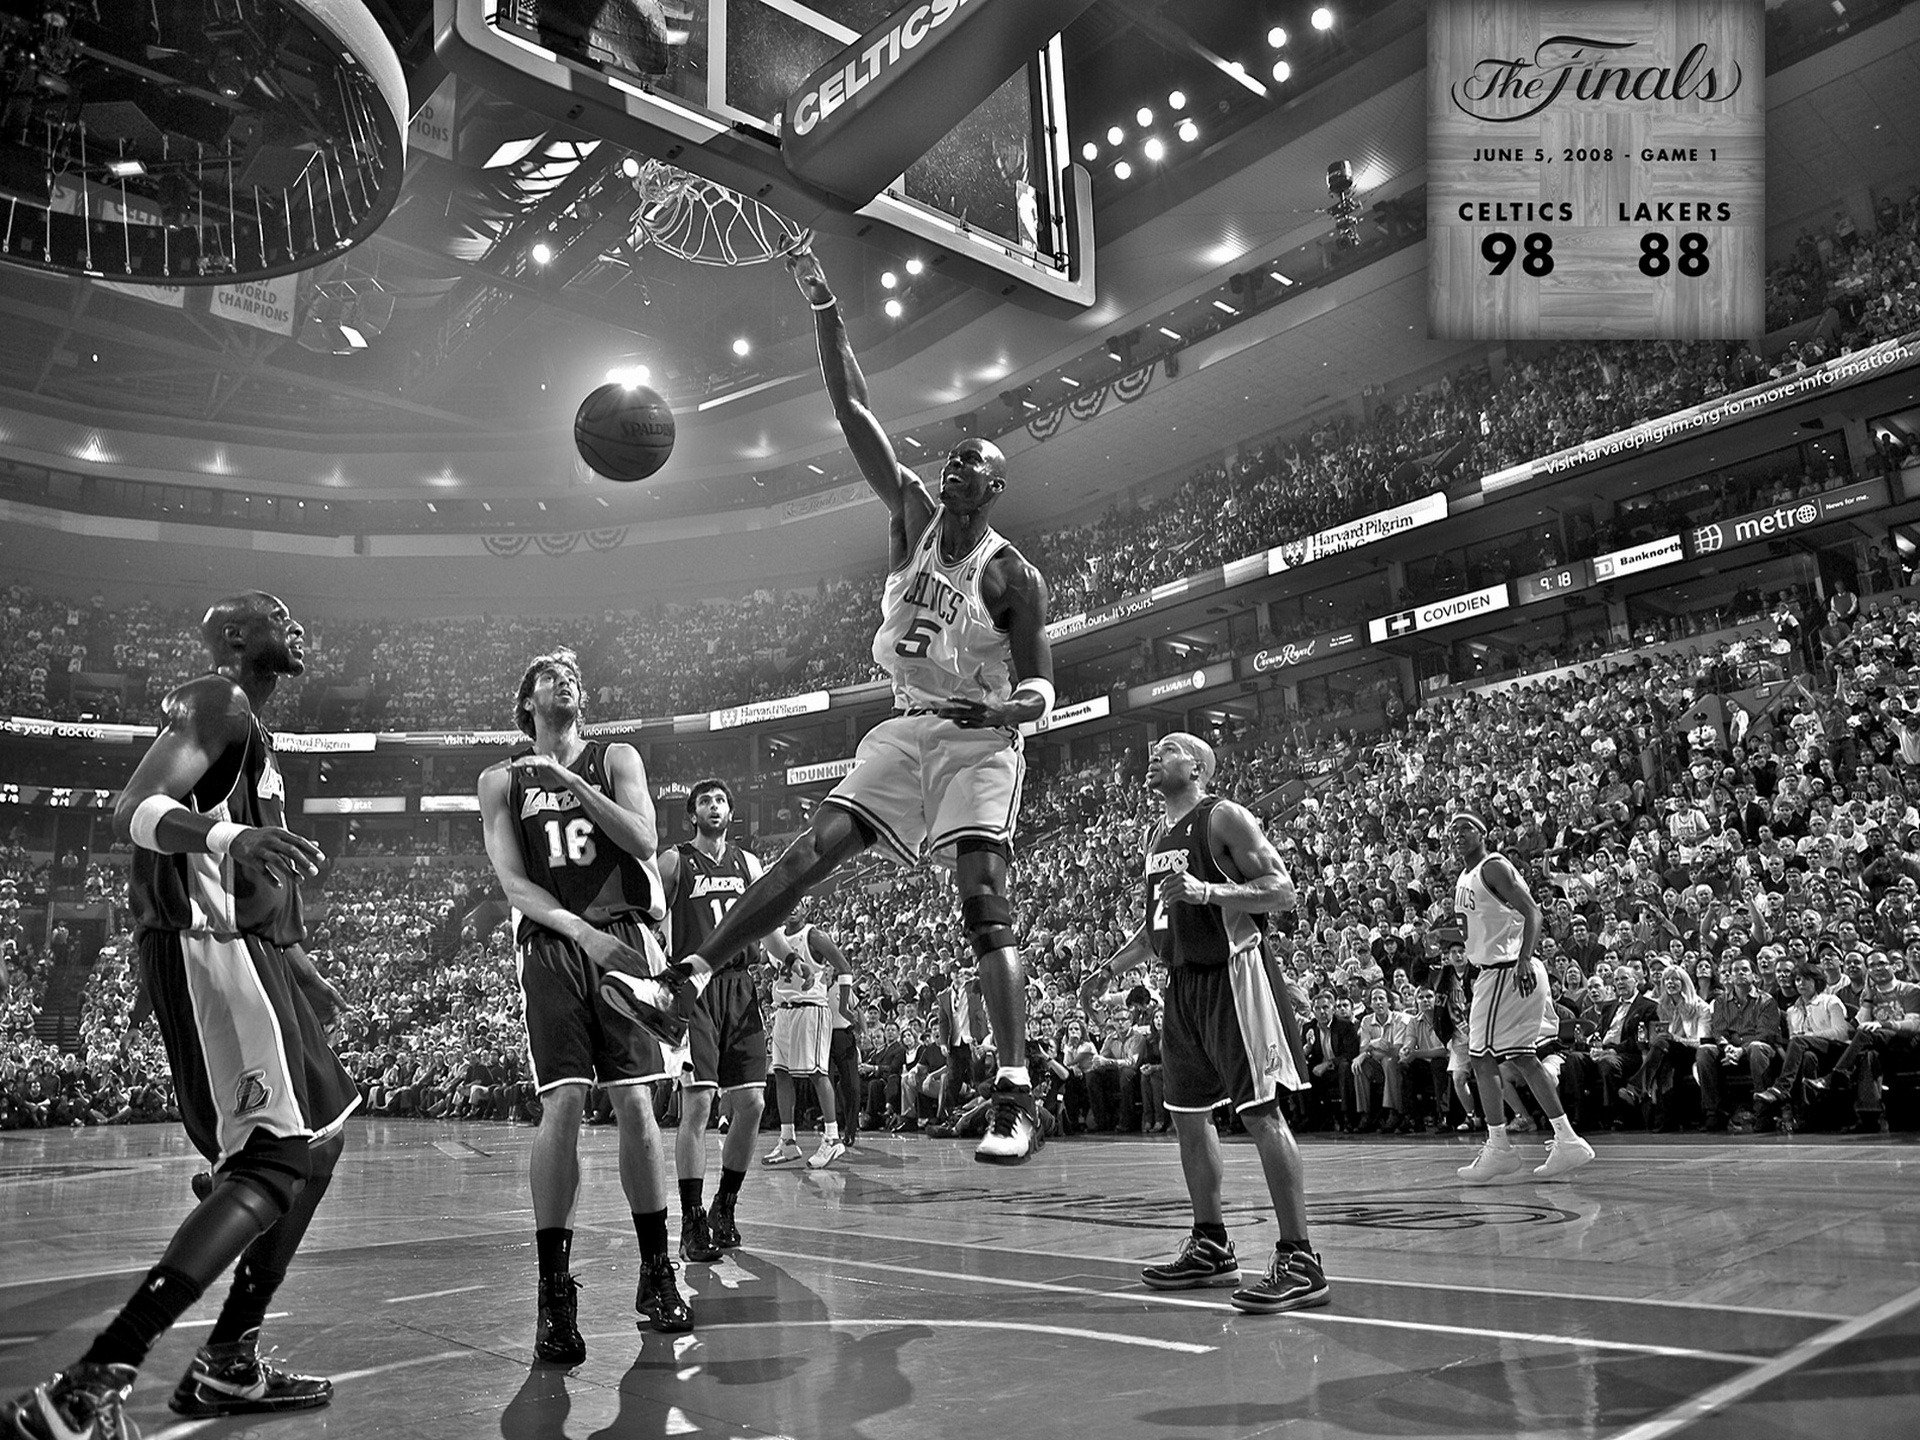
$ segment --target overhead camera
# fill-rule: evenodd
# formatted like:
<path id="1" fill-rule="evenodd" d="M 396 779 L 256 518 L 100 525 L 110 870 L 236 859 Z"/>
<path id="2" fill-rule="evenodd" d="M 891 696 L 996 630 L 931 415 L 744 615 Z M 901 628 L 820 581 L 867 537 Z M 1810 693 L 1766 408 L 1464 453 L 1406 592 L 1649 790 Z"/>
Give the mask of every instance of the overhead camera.
<path id="1" fill-rule="evenodd" d="M 1349 161 L 1341 160 L 1328 164 L 1325 183 L 1332 200 L 1326 211 L 1334 220 L 1334 242 L 1338 249 L 1358 249 L 1360 242 L 1358 224 L 1361 207 L 1355 192 L 1353 169 Z"/>
<path id="2" fill-rule="evenodd" d="M 1328 192 L 1337 199 L 1350 193 L 1354 187 L 1354 177 L 1351 162 L 1344 160 L 1329 163 L 1327 168 L 1326 181 Z"/>

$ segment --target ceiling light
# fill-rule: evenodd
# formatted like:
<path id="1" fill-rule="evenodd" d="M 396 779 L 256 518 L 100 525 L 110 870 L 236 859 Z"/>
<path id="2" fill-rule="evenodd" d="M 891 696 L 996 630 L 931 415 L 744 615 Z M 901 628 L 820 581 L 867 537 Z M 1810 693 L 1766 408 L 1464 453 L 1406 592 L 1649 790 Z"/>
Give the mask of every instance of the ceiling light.
<path id="1" fill-rule="evenodd" d="M 357 351 L 368 348 L 368 342 L 363 333 L 354 327 L 343 324 L 338 327 L 341 334 L 352 349 Z"/>
<path id="2" fill-rule="evenodd" d="M 540 241 L 533 245 L 530 252 L 530 257 L 536 265 L 544 266 L 551 262 L 553 255 L 552 247 L 546 241 Z"/>
<path id="3" fill-rule="evenodd" d="M 1096 142 L 1088 141 L 1083 145 L 1082 150 L 1083 159 L 1089 163 L 1098 158 L 1099 148 Z"/>
<path id="4" fill-rule="evenodd" d="M 1165 326 L 1157 326 L 1159 333 L 1168 338 L 1177 342 L 1182 339 L 1179 333 Z"/>
<path id="5" fill-rule="evenodd" d="M 621 174 L 629 180 L 638 178 L 642 169 L 641 163 L 637 157 L 630 155 L 623 158 L 620 164 Z"/>
<path id="6" fill-rule="evenodd" d="M 899 298 L 895 297 L 887 300 L 884 307 L 885 311 L 889 318 L 896 319 L 900 318 L 904 312 L 904 306 Z"/>
<path id="7" fill-rule="evenodd" d="M 1173 90 L 1168 97 L 1168 107 L 1176 112 L 1185 109 L 1187 101 L 1185 94 L 1179 90 Z"/>
<path id="8" fill-rule="evenodd" d="M 1148 138 L 1143 147 L 1143 153 L 1149 161 L 1158 161 L 1163 158 L 1165 151 L 1164 143 L 1157 136 Z"/>
<path id="9" fill-rule="evenodd" d="M 809 462 L 806 467 L 808 470 L 817 475 L 824 475 L 826 472 L 820 467 Z"/>
<path id="10" fill-rule="evenodd" d="M 1061 378 L 1064 384 L 1071 388 L 1082 388 L 1081 383 L 1072 377 L 1063 375 Z"/>
<path id="11" fill-rule="evenodd" d="M 897 288 L 899 282 L 898 277 L 893 271 L 889 270 L 882 273 L 880 281 L 884 289 L 891 290 Z"/>
<path id="12" fill-rule="evenodd" d="M 1110 145 L 1119 145 L 1124 139 L 1125 133 L 1121 126 L 1116 125 L 1109 128 L 1106 138 Z"/>
<path id="13" fill-rule="evenodd" d="M 925 448 L 923 444 L 910 434 L 903 437 L 909 443 L 918 448 Z"/>
<path id="14" fill-rule="evenodd" d="M 1275 63 L 1272 72 L 1273 78 L 1278 83 L 1284 84 L 1290 79 L 1291 69 L 1289 62 L 1283 59 Z"/>
<path id="15" fill-rule="evenodd" d="M 1176 133 L 1183 142 L 1191 143 L 1198 138 L 1199 132 L 1196 122 L 1190 118 L 1182 121 Z"/>
<path id="16" fill-rule="evenodd" d="M 1289 277 L 1277 270 L 1270 270 L 1268 273 L 1270 277 L 1278 283 L 1284 286 L 1290 286 L 1296 283 Z"/>
<path id="17" fill-rule="evenodd" d="M 1268 42 L 1271 47 L 1277 49 L 1282 48 L 1287 44 L 1288 36 L 1284 28 L 1276 26 L 1268 32 Z"/>
<path id="18" fill-rule="evenodd" d="M 427 501 L 426 506 L 430 512 L 436 514 L 438 513 L 437 506 L 433 501 Z"/>
<path id="19" fill-rule="evenodd" d="M 148 174 L 145 164 L 135 157 L 108 161 L 106 167 L 110 176 L 121 179 L 134 178 Z"/>
<path id="20" fill-rule="evenodd" d="M 905 263 L 905 269 L 910 276 L 917 276 L 922 273 L 925 267 L 923 262 L 917 258 L 910 258 Z"/>
<path id="21" fill-rule="evenodd" d="M 1316 8 L 1312 13 L 1311 22 L 1314 28 L 1321 31 L 1326 31 L 1331 29 L 1334 23 L 1334 16 L 1330 8 L 1324 6 Z"/>
<path id="22" fill-rule="evenodd" d="M 605 378 L 609 382 L 631 388 L 649 385 L 651 378 L 650 368 L 644 365 L 626 367 L 617 367 L 608 371 Z"/>
<path id="23" fill-rule="evenodd" d="M 1151 109 L 1143 106 L 1136 113 L 1136 121 L 1142 128 L 1153 124 L 1153 113 Z"/>
<path id="24" fill-rule="evenodd" d="M 1212 300 L 1213 306 L 1230 315 L 1236 315 L 1239 313 L 1233 306 L 1219 299 Z"/>
<path id="25" fill-rule="evenodd" d="M 732 343 L 732 352 L 736 357 L 745 358 L 751 351 L 750 341 L 745 337 L 738 337 Z"/>

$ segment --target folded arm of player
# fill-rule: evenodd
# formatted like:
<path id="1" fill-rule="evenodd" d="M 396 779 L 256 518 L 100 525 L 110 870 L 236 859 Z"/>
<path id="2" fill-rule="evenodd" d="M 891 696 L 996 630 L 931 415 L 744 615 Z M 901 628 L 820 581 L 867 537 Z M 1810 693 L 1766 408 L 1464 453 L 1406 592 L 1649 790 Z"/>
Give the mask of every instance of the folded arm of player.
<path id="1" fill-rule="evenodd" d="M 997 627 L 1008 635 L 1011 671 L 1016 684 L 1005 703 L 957 697 L 933 706 L 935 712 L 966 728 L 1000 728 L 1040 721 L 1052 711 L 1055 698 L 1051 650 L 1045 632 L 1049 595 L 1043 576 L 1011 545 L 1003 547 L 989 564 L 982 578 L 982 597 Z"/>
<path id="2" fill-rule="evenodd" d="M 1206 884 L 1203 903 L 1243 913 L 1265 913 L 1294 910 L 1296 903 L 1295 887 L 1275 847 L 1251 813 L 1237 803 L 1222 800 L 1211 812 L 1211 843 L 1216 862 L 1225 873 L 1243 876 L 1242 881 Z"/>
<path id="3" fill-rule="evenodd" d="M 561 905 L 549 891 L 533 882 L 526 872 L 510 799 L 511 787 L 508 763 L 499 763 L 482 772 L 478 792 L 486 851 L 512 909 L 578 945 L 589 958 L 606 967 L 645 977 L 652 971 L 645 955 Z"/>
<path id="4" fill-rule="evenodd" d="M 162 854 L 212 853 L 264 870 L 273 883 L 316 874 L 325 857 L 317 843 L 279 827 L 243 825 L 194 811 L 183 803 L 222 758 L 247 741 L 253 713 L 244 691 L 222 675 L 209 674 L 183 685 L 166 697 L 164 726 L 114 806 L 114 830 L 119 839 Z"/>

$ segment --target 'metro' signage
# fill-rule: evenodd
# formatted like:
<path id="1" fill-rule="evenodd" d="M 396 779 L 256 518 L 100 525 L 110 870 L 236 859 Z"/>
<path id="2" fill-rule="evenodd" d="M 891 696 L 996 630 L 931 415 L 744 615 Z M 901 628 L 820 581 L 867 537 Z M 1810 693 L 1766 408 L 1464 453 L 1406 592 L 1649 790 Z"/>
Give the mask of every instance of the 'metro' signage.
<path id="1" fill-rule="evenodd" d="M 1769 509 L 1707 523 L 1688 532 L 1688 549 L 1697 558 L 1811 528 L 1834 518 L 1883 506 L 1889 501 L 1886 480 L 1879 478 L 1783 503 Z"/>

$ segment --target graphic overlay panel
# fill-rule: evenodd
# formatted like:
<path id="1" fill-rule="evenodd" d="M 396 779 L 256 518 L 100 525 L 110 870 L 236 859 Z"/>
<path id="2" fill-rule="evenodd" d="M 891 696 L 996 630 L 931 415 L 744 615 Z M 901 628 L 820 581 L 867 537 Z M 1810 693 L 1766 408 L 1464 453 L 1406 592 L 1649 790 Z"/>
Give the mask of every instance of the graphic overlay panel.
<path id="1" fill-rule="evenodd" d="M 1764 330 L 1765 0 L 1432 0 L 1428 30 L 1429 312 L 1431 334 L 1444 339 L 1737 339 Z"/>
<path id="2" fill-rule="evenodd" d="M 1010 299 L 1061 314 L 1075 313 L 1094 301 L 1090 184 L 1068 150 L 1063 70 L 1057 37 L 874 200 L 856 209 L 789 171 L 781 155 L 781 114 L 790 92 L 894 7 L 883 0 L 446 0 L 436 0 L 436 49 L 450 69 L 537 112 L 729 187 L 775 210 L 795 224 L 860 237 L 882 248 L 935 260 L 945 272 Z"/>

